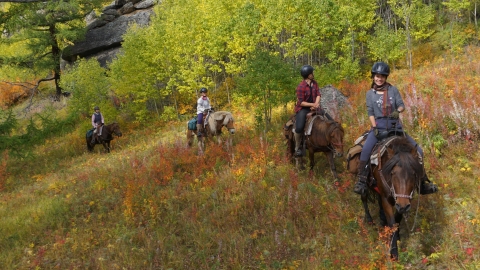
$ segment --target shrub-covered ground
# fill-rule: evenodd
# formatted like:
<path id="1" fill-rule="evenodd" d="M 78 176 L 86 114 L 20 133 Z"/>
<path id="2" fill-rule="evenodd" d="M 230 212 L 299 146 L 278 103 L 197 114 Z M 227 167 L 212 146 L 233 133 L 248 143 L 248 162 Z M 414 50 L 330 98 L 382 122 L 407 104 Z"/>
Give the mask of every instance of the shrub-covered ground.
<path id="1" fill-rule="evenodd" d="M 105 154 L 98 145 L 93 153 L 86 153 L 84 125 L 67 135 L 50 138 L 43 145 L 35 147 L 28 156 L 15 156 L 6 151 L 0 156 L 0 269 L 386 269 L 475 269 L 480 267 L 480 232 L 478 127 L 480 96 L 478 52 L 467 51 L 463 59 L 439 60 L 413 72 L 395 71 L 388 80 L 398 86 L 407 104 L 407 111 L 401 116 L 410 134 L 416 138 L 426 151 L 426 167 L 430 177 L 441 189 L 436 195 L 415 196 L 410 216 L 400 224 L 401 236 L 399 262 L 389 261 L 385 228 L 363 223 L 363 209 L 358 196 L 351 191 L 355 178 L 345 171 L 344 159 L 336 159 L 342 181 L 335 186 L 323 154 L 316 154 L 320 161 L 313 172 L 297 171 L 285 156 L 286 145 L 282 133 L 282 126 L 292 106 L 275 110 L 272 130 L 263 133 L 255 129 L 254 117 L 238 106 L 233 106 L 236 128 L 233 151 L 228 154 L 222 146 L 209 144 L 204 156 L 197 156 L 197 147 L 187 148 L 185 134 L 186 122 L 178 122 L 141 124 L 122 122 L 123 137 L 114 139 L 111 154 Z M 346 146 L 351 146 L 354 140 L 368 125 L 363 102 L 369 80 L 355 84 L 343 83 L 335 86 L 349 96 L 350 105 L 340 111 L 339 118 L 346 130 L 345 139 Z M 377 205 L 370 205 L 378 225 Z"/>

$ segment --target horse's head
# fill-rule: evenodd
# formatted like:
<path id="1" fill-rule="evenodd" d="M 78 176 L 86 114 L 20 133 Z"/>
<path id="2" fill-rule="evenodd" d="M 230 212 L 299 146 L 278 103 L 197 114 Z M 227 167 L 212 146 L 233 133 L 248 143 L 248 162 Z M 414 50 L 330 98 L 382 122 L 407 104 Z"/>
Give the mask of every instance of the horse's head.
<path id="1" fill-rule="evenodd" d="M 343 145 L 344 131 L 342 125 L 337 122 L 333 122 L 330 127 L 329 130 L 329 134 L 328 134 L 330 141 L 330 143 L 333 147 L 333 152 L 336 157 L 342 157 L 343 155 Z"/>
<path id="2" fill-rule="evenodd" d="M 114 122 L 116 123 L 111 124 L 110 130 L 111 132 L 112 133 L 119 137 L 123 136 L 122 135 L 122 133 L 118 124 L 118 123 Z"/>
<path id="3" fill-rule="evenodd" d="M 383 178 L 380 174 L 382 184 L 390 189 L 390 194 L 395 202 L 395 207 L 398 213 L 403 214 L 410 210 L 410 203 L 413 197 L 413 193 L 417 186 L 420 178 L 423 174 L 423 167 L 419 162 L 417 149 L 410 144 L 405 138 L 400 138 L 393 141 L 391 145 L 387 149 L 386 153 L 382 157 L 382 163 L 384 162 L 383 174 Z"/>
<path id="4" fill-rule="evenodd" d="M 235 133 L 234 120 L 231 114 L 226 116 L 223 123 L 224 125 L 229 131 L 232 135 Z"/>
<path id="5" fill-rule="evenodd" d="M 223 127 L 226 127 L 232 136 L 235 132 L 234 123 L 234 119 L 231 113 L 226 111 L 217 111 L 212 114 L 210 120 L 208 122 L 212 124 L 211 128 L 215 130 L 216 130 L 217 134 L 220 134 Z"/>

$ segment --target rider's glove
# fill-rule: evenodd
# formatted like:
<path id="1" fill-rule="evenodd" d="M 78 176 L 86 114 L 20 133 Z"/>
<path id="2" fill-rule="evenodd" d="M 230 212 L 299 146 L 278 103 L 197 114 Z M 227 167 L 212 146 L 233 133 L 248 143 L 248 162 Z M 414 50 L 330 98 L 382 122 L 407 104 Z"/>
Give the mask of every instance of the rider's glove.
<path id="1" fill-rule="evenodd" d="M 372 131 L 373 131 L 375 136 L 377 136 L 379 132 L 377 128 L 378 127 L 372 127 Z"/>
<path id="2" fill-rule="evenodd" d="M 393 111 L 389 116 L 391 118 L 398 119 L 399 117 L 399 113 L 401 113 L 397 110 Z"/>

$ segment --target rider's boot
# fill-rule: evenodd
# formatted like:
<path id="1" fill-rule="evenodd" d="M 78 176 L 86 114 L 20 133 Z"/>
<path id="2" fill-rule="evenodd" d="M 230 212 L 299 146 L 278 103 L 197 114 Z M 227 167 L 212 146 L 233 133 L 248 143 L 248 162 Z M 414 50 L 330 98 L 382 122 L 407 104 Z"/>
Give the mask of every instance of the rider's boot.
<path id="1" fill-rule="evenodd" d="M 203 133 L 203 126 L 202 124 L 198 124 L 196 125 L 197 129 L 197 136 L 199 137 L 203 136 L 202 131 Z"/>
<path id="2" fill-rule="evenodd" d="M 299 157 L 303 155 L 302 150 L 301 143 L 302 145 L 303 134 L 301 133 L 294 133 L 295 143 L 295 151 L 294 155 L 298 157 Z"/>
<path id="3" fill-rule="evenodd" d="M 354 192 L 361 195 L 365 194 L 366 191 L 368 187 L 367 184 L 367 178 L 369 174 L 370 170 L 369 166 L 368 161 L 360 161 L 360 162 L 358 166 L 358 170 L 357 181 L 354 187 Z"/>
<path id="4" fill-rule="evenodd" d="M 421 178 L 420 189 L 420 194 L 423 195 L 435 193 L 438 191 L 438 187 L 430 181 L 425 173 L 423 177 Z"/>

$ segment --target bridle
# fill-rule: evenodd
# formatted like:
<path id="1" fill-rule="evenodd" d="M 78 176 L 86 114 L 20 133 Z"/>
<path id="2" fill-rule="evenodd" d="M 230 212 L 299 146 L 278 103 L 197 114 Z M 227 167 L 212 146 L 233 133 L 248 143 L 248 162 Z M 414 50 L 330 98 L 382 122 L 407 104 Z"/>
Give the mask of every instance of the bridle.
<path id="1" fill-rule="evenodd" d="M 331 141 L 327 147 L 328 149 L 332 151 L 335 155 L 339 153 L 338 152 L 335 147 L 335 146 L 339 147 L 343 147 L 344 144 L 342 143 L 338 143 Z M 339 125 L 336 121 L 333 128 L 331 132 L 328 133 L 331 134 L 335 129 L 339 129 Z"/>
<path id="2" fill-rule="evenodd" d="M 384 186 L 389 187 L 390 193 L 389 195 L 393 197 L 396 203 L 397 198 L 402 198 L 413 199 L 413 194 L 415 190 L 415 188 L 414 187 L 409 195 L 405 194 L 400 194 L 396 193 L 394 186 L 392 181 L 391 185 L 388 184 L 384 176 L 382 168 L 378 170 L 380 177 Z M 415 175 L 415 183 L 417 183 L 419 178 L 418 178 L 417 174 L 413 174 Z"/>

